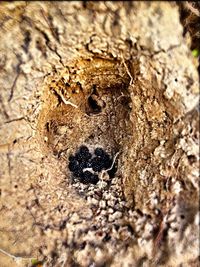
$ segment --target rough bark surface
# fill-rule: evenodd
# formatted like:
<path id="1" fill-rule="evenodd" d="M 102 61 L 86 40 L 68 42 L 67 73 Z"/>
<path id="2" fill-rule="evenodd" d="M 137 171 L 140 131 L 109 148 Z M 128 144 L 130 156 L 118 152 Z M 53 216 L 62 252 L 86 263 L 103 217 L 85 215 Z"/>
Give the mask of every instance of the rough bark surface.
<path id="1" fill-rule="evenodd" d="M 199 157 L 198 112 L 197 108 L 199 86 L 196 60 L 192 55 L 188 45 L 185 41 L 176 3 L 162 2 L 99 2 L 23 2 L 1 3 L 0 8 L 0 190 L 0 266 L 31 266 L 31 259 L 35 258 L 42 261 L 44 266 L 139 266 L 198 266 L 198 163 Z M 102 146 L 117 159 L 118 169 L 115 177 L 111 179 L 105 174 L 97 185 L 84 185 L 78 182 L 74 183 L 68 168 L 68 158 L 81 144 L 86 144 L 90 147 Z M 90 97 L 95 105 L 91 105 Z M 97 105 L 98 113 L 94 110 Z"/>

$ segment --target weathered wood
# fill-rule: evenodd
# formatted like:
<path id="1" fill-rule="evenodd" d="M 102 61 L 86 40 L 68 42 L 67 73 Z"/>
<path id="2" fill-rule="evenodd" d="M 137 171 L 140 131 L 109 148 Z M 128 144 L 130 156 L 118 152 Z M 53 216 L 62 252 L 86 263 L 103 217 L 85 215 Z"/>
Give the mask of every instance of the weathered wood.
<path id="1" fill-rule="evenodd" d="M 27 265 L 31 258 L 41 259 L 47 266 L 114 266 L 181 266 L 196 266 L 198 255 L 198 165 L 199 147 L 197 102 L 199 86 L 196 60 L 192 55 L 183 35 L 183 30 L 179 20 L 178 8 L 175 3 L 159 2 L 18 2 L 0 4 L 0 187 L 0 250 L 0 266 L 14 266 L 13 259 L 2 252 L 22 257 L 18 259 L 20 266 Z M 109 183 L 104 176 L 105 181 L 89 189 L 80 184 L 73 185 L 67 165 L 69 155 L 84 143 L 90 146 L 103 146 L 110 154 L 117 156 L 118 168 L 116 177 Z M 94 102 L 87 102 L 90 96 Z M 97 106 L 98 113 L 92 103 Z"/>

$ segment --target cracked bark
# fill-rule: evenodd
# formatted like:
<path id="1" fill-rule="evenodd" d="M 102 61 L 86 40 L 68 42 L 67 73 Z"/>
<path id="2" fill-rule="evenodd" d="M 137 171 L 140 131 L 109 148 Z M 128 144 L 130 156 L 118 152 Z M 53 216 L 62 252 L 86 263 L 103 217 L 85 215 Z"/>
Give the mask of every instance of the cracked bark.
<path id="1" fill-rule="evenodd" d="M 0 4 L 0 84 L 1 88 L 0 103 L 0 163 L 0 248 L 11 254 L 22 257 L 21 266 L 29 264 L 25 257 L 37 257 L 50 266 L 105 266 L 148 266 L 196 266 L 198 257 L 197 249 L 198 231 L 197 221 L 198 203 L 198 115 L 197 107 L 199 87 L 197 69 L 198 62 L 192 56 L 183 34 L 183 30 L 179 20 L 178 8 L 175 3 L 159 2 L 104 2 L 14 2 Z M 114 123 L 117 128 L 121 121 L 125 122 L 126 132 L 119 130 L 118 136 L 123 132 L 123 137 L 117 139 L 120 144 L 119 175 L 126 203 L 119 228 L 126 227 L 135 234 L 125 238 L 122 233 L 117 240 L 113 231 L 109 243 L 102 241 L 95 247 L 89 239 L 85 239 L 98 212 L 90 209 L 85 199 L 70 187 L 66 170 L 67 144 L 59 145 L 62 135 L 57 139 L 50 135 L 54 149 L 46 144 L 46 131 L 62 130 L 66 123 L 64 114 L 68 108 L 82 127 L 84 136 L 91 125 L 89 120 L 93 116 L 81 117 L 85 110 L 83 96 L 83 91 L 90 91 L 91 81 L 95 81 L 99 88 L 110 87 L 128 87 L 115 99 L 126 98 L 124 113 L 127 117 Z M 80 109 L 80 114 L 76 113 L 55 96 L 51 92 L 56 92 L 59 96 L 68 97 L 62 89 L 69 86 L 69 79 L 73 89 L 80 90 L 80 95 L 69 100 Z M 108 128 L 119 115 L 113 100 L 113 107 L 107 119 Z M 174 215 L 179 223 L 180 216 L 185 216 L 185 221 L 177 232 L 170 230 L 177 228 L 170 221 Z M 9 257 L 0 253 L 0 266 L 14 266 Z M 77 131 L 77 137 L 71 140 L 71 150 L 85 140 Z M 135 217 L 142 216 L 151 220 L 142 227 Z M 56 114 L 51 114 L 52 125 L 47 119 L 54 108 Z M 110 139 L 114 139 L 116 128 L 110 134 Z M 153 228 L 152 233 L 147 229 L 152 222 Z M 76 215 L 80 217 L 74 223 L 72 218 Z M 70 118 L 68 131 L 74 119 Z M 95 216 L 89 218 L 90 210 Z M 88 123 L 88 129 L 84 128 L 84 123 Z M 107 138 L 108 148 L 111 141 Z M 82 231 L 77 231 L 81 224 Z M 117 107 L 123 106 L 120 101 Z M 86 247 L 91 247 L 89 253 Z"/>

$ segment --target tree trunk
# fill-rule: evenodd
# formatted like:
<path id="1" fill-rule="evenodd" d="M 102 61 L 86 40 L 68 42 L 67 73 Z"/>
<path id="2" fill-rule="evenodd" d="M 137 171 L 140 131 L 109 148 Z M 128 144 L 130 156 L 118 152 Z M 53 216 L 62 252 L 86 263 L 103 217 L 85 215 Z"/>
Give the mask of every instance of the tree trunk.
<path id="1" fill-rule="evenodd" d="M 0 106 L 1 110 L 0 119 L 0 200 L 0 266 L 31 266 L 32 258 L 46 266 L 183 266 L 197 266 L 198 262 L 198 115 L 197 109 L 199 84 L 198 84 L 197 61 L 193 56 L 185 39 L 179 17 L 178 8 L 175 3 L 163 2 L 70 2 L 22 2 L 0 3 Z M 99 174 L 100 181 L 96 185 L 84 184 L 73 178 L 68 166 L 69 156 L 74 154 L 82 144 L 87 145 L 92 152 L 95 147 L 102 147 L 111 157 L 118 170 L 112 179 L 106 171 Z"/>

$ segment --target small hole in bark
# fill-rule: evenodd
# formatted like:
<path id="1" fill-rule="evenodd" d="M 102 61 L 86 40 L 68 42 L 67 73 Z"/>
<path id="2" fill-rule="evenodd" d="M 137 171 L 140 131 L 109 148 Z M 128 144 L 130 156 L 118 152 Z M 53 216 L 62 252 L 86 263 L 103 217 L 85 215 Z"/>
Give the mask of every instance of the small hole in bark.
<path id="1" fill-rule="evenodd" d="M 185 219 L 185 217 L 182 213 L 180 216 L 181 219 Z"/>
<path id="2" fill-rule="evenodd" d="M 101 112 L 101 108 L 98 104 L 96 100 L 94 98 L 92 94 L 88 99 L 88 103 L 91 110 L 91 112 L 96 113 L 100 113 Z"/>
<path id="3" fill-rule="evenodd" d="M 196 157 L 193 155 L 189 155 L 188 158 L 189 163 L 192 164 L 196 162 Z"/>

